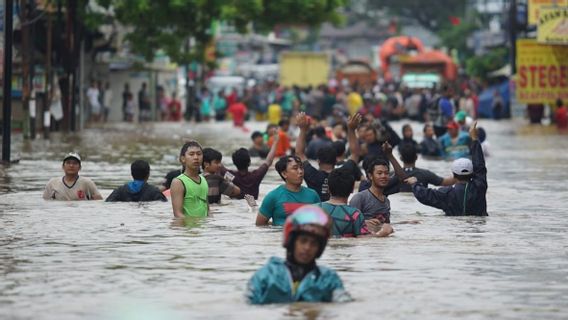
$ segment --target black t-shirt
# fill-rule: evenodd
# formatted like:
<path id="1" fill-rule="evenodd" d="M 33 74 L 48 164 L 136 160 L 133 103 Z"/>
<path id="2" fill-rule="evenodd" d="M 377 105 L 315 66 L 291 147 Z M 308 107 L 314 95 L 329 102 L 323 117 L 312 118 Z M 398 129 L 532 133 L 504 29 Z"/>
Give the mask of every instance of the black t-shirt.
<path id="1" fill-rule="evenodd" d="M 430 171 L 425 169 L 415 168 L 403 168 L 405 174 L 409 177 L 416 177 L 419 183 L 420 183 L 426 187 L 430 184 L 437 186 L 441 185 L 443 181 L 443 178 Z M 399 188 L 398 192 L 412 192 L 412 188 L 410 185 L 403 183 L 399 184 Z"/>
<path id="2" fill-rule="evenodd" d="M 336 164 L 335 169 L 339 169 L 346 170 L 352 174 L 355 180 L 356 181 L 360 181 L 362 176 L 362 172 L 358 166 L 353 160 L 349 159 L 347 161 L 343 161 L 339 163 Z"/>
<path id="3" fill-rule="evenodd" d="M 319 170 L 315 168 L 306 160 L 304 163 L 304 179 L 306 182 L 307 186 L 317 192 L 322 202 L 328 201 L 330 198 L 328 180 L 329 173 Z"/>

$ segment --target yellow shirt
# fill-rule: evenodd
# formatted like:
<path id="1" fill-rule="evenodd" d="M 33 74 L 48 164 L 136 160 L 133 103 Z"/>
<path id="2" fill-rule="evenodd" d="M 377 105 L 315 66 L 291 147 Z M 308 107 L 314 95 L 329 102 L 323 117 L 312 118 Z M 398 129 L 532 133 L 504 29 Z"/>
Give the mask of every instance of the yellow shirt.
<path id="1" fill-rule="evenodd" d="M 281 119 L 282 113 L 282 109 L 280 105 L 276 104 L 270 104 L 268 108 L 268 123 L 278 125 Z"/>

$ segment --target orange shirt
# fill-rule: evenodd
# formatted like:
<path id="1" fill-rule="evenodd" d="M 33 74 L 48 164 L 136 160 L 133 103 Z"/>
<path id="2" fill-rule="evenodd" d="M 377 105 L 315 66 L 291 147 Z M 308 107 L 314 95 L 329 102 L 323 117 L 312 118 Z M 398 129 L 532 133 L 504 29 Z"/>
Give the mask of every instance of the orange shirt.
<path id="1" fill-rule="evenodd" d="M 278 131 L 279 139 L 278 144 L 276 148 L 275 155 L 276 157 L 280 157 L 286 155 L 291 146 L 289 138 L 286 132 L 280 130 Z M 270 137 L 268 141 L 268 146 L 271 147 L 273 142 L 273 137 Z"/>

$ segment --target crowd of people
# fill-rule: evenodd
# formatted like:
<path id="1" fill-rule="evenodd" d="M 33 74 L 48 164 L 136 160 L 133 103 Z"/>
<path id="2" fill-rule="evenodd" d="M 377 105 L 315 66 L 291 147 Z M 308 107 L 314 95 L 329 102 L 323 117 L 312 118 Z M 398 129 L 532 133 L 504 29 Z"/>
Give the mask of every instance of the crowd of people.
<path id="1" fill-rule="evenodd" d="M 280 117 L 272 117 L 268 107 L 268 124 L 265 132 L 253 131 L 249 148 L 240 147 L 230 155 L 235 170 L 224 166 L 222 153 L 211 147 L 204 148 L 196 141 L 188 141 L 182 147 L 179 155 L 180 169 L 169 172 L 160 187 L 149 185 L 150 164 L 143 160 L 135 160 L 131 166 L 132 180 L 116 189 L 107 197 L 106 201 L 171 201 L 174 218 L 208 217 L 211 205 L 221 203 L 224 194 L 228 199 L 244 199 L 256 214 L 256 226 L 284 226 L 285 259 L 273 258 L 253 276 L 249 283 L 247 297 L 250 303 L 266 303 L 300 301 L 348 301 L 350 297 L 335 271 L 316 265 L 315 261 L 323 253 L 328 237 L 386 237 L 394 232 L 393 225 L 399 223 L 418 223 L 418 221 L 393 221 L 388 196 L 398 192 L 412 192 L 420 203 L 440 209 L 447 215 L 487 216 L 486 199 L 487 183 L 483 140 L 486 133 L 473 121 L 475 109 L 456 107 L 449 98 L 450 88 L 443 88 L 444 95 L 435 96 L 425 112 L 424 139 L 419 143 L 415 141 L 411 125 L 402 126 L 401 138 L 392 128 L 384 115 L 403 116 L 393 108 L 374 108 L 362 101 L 361 106 L 355 107 L 347 94 L 347 109 L 339 108 L 336 100 L 327 104 L 331 109 L 308 106 L 300 110 L 294 97 L 289 110 L 281 107 Z M 103 199 L 92 180 L 79 175 L 82 160 L 78 153 L 70 153 L 63 158 L 64 177 L 49 180 L 43 195 L 44 199 L 65 200 L 98 200 Z M 414 165 L 419 155 L 426 157 L 453 160 L 451 166 L 452 176 L 442 177 Z M 274 168 L 284 182 L 259 200 L 259 187 L 275 159 Z M 258 167 L 250 170 L 251 157 L 262 157 L 265 161 Z M 397 148 L 403 165 L 398 162 L 392 149 Z M 429 184 L 442 187 L 437 189 L 429 188 Z M 283 277 L 287 272 L 291 275 L 290 279 Z M 236 103 L 246 103 L 237 97 Z"/>

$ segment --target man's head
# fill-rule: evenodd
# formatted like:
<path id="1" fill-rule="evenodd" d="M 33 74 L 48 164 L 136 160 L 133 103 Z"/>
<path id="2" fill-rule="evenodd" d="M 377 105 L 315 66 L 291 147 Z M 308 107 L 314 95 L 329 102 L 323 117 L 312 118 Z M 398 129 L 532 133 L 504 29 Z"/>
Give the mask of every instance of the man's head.
<path id="1" fill-rule="evenodd" d="M 446 125 L 449 135 L 453 138 L 457 137 L 459 133 L 460 127 L 458 123 L 454 121 L 450 121 L 449 123 L 448 121 L 447 127 Z"/>
<path id="2" fill-rule="evenodd" d="M 558 98 L 556 101 L 556 106 L 560 108 L 560 107 L 564 107 L 562 99 Z"/>
<path id="3" fill-rule="evenodd" d="M 180 153 L 180 162 L 184 167 L 189 169 L 198 171 L 202 164 L 203 160 L 203 149 L 200 144 L 196 141 L 192 140 L 185 143 L 182 147 Z"/>
<path id="4" fill-rule="evenodd" d="M 202 166 L 205 172 L 210 173 L 217 173 L 219 170 L 221 166 L 222 154 L 218 151 L 212 148 L 204 148 L 203 151 L 203 162 Z"/>
<path id="5" fill-rule="evenodd" d="M 70 152 L 64 157 L 62 167 L 66 175 L 75 176 L 77 175 L 81 168 L 81 158 L 79 154 L 74 152 Z"/>
<path id="6" fill-rule="evenodd" d="M 318 149 L 316 153 L 317 160 L 320 165 L 322 164 L 335 165 L 337 160 L 337 154 L 335 150 L 332 146 L 326 146 Z"/>
<path id="7" fill-rule="evenodd" d="M 347 199 L 353 190 L 355 181 L 353 175 L 346 170 L 339 168 L 340 169 L 335 169 L 329 174 L 328 179 L 329 191 L 332 197 L 344 198 Z"/>
<path id="8" fill-rule="evenodd" d="M 318 127 L 314 128 L 314 134 L 319 138 L 324 138 L 326 137 L 326 133 L 325 128 L 321 126 L 316 126 Z"/>
<path id="9" fill-rule="evenodd" d="M 232 160 L 238 171 L 247 171 L 250 165 L 251 161 L 251 159 L 250 154 L 248 150 L 244 148 L 241 148 L 237 150 L 232 154 Z"/>
<path id="10" fill-rule="evenodd" d="M 381 158 L 377 158 L 372 160 L 366 169 L 367 176 L 371 181 L 372 185 L 378 188 L 384 188 L 388 185 L 389 179 L 389 164 L 387 160 Z"/>
<path id="11" fill-rule="evenodd" d="M 413 131 L 411 126 L 409 125 L 411 124 L 404 124 L 402 128 L 402 132 L 403 138 L 410 139 L 414 138 L 413 137 Z"/>
<path id="12" fill-rule="evenodd" d="M 433 126 L 429 124 L 426 124 L 423 129 L 424 137 L 427 138 L 431 138 L 433 137 L 435 132 L 434 131 Z"/>
<path id="13" fill-rule="evenodd" d="M 455 116 L 455 121 L 462 125 L 466 124 L 467 114 L 465 111 L 461 110 L 462 111 L 458 111 Z"/>
<path id="14" fill-rule="evenodd" d="M 262 133 L 258 131 L 254 131 L 251 135 L 251 139 L 253 143 L 253 145 L 258 146 L 262 146 L 264 142 L 264 139 Z"/>
<path id="15" fill-rule="evenodd" d="M 283 245 L 287 250 L 287 259 L 294 263 L 305 265 L 313 264 L 317 258 L 321 256 L 327 244 L 327 241 L 330 235 L 330 231 L 331 221 L 328 215 L 319 207 L 311 205 L 305 205 L 294 211 L 286 220 L 283 233 L 284 233 Z"/>
<path id="16" fill-rule="evenodd" d="M 399 144 L 399 151 L 401 159 L 405 164 L 413 164 L 416 162 L 417 158 L 417 152 L 416 147 L 412 144 L 409 143 Z"/>
<path id="17" fill-rule="evenodd" d="M 284 120 L 280 120 L 278 125 L 282 131 L 287 132 L 289 130 L 290 122 L 288 119 L 282 119 Z"/>
<path id="18" fill-rule="evenodd" d="M 451 169 L 453 174 L 454 178 L 459 181 L 469 181 L 471 178 L 473 174 L 473 165 L 471 160 L 467 158 L 460 158 L 453 161 Z"/>
<path id="19" fill-rule="evenodd" d="M 335 151 L 337 157 L 340 157 L 344 155 L 346 150 L 345 142 L 342 140 L 337 140 L 332 143 L 332 146 Z"/>
<path id="20" fill-rule="evenodd" d="M 131 174 L 134 180 L 138 180 L 145 181 L 148 179 L 150 172 L 150 167 L 148 162 L 143 160 L 135 160 L 131 165 Z"/>
<path id="21" fill-rule="evenodd" d="M 369 144 L 372 143 L 376 142 L 378 135 L 376 129 L 371 125 L 367 125 L 363 131 L 363 138 L 364 142 Z"/>
<path id="22" fill-rule="evenodd" d="M 301 185 L 303 180 L 304 174 L 303 164 L 300 158 L 296 156 L 283 156 L 275 163 L 275 168 L 278 173 L 284 181 L 293 185 Z"/>

